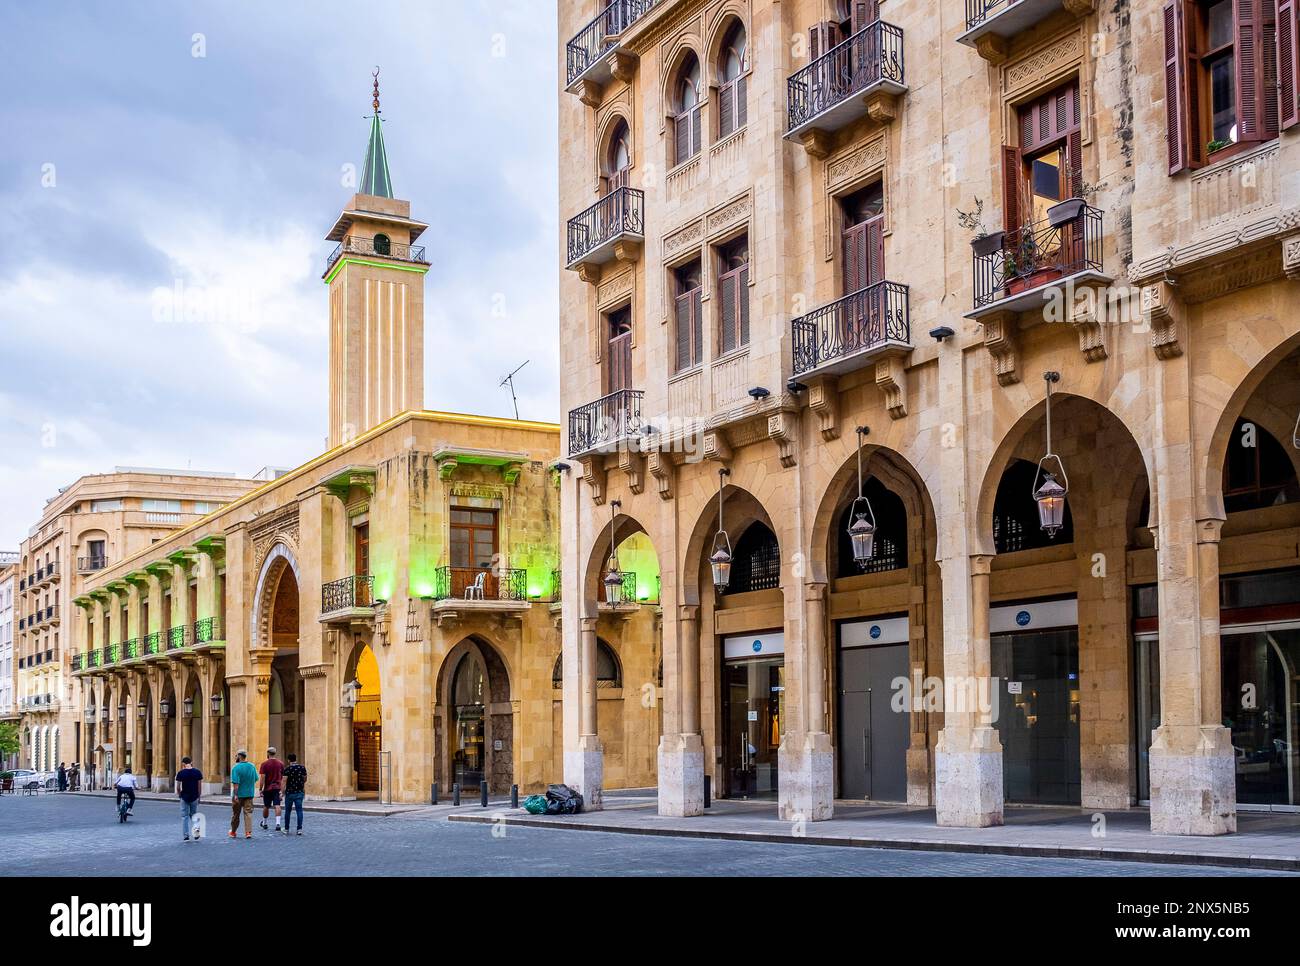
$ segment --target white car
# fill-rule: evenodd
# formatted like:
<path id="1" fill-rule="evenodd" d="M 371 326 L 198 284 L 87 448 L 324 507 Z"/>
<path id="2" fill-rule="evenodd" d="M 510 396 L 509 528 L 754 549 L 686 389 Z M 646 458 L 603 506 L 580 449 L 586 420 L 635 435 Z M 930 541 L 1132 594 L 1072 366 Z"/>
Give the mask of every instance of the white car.
<path id="1" fill-rule="evenodd" d="M 15 791 L 22 790 L 33 781 L 39 782 L 42 787 L 51 788 L 57 787 L 57 776 L 49 773 L 38 772 L 32 769 L 21 768 L 12 770 L 13 776 L 13 787 Z"/>

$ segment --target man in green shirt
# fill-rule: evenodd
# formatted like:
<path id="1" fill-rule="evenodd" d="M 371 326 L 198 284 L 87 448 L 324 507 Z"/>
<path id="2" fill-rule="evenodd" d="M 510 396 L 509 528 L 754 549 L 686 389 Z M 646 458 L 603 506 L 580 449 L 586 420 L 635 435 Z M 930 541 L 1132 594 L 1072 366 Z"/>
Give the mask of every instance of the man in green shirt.
<path id="1" fill-rule="evenodd" d="M 232 816 L 229 837 L 233 839 L 237 837 L 237 830 L 242 812 L 245 830 L 245 839 L 252 839 L 252 823 L 254 799 L 258 775 L 256 768 L 247 759 L 247 753 L 240 749 L 236 754 L 236 762 L 232 770 L 230 780 L 232 792 Z"/>

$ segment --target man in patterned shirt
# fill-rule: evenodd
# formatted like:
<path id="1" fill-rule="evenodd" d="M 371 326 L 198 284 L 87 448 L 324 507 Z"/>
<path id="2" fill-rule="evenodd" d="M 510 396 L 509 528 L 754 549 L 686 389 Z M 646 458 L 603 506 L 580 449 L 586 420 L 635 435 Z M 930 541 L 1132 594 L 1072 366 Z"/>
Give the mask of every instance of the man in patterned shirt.
<path id="1" fill-rule="evenodd" d="M 298 763 L 296 754 L 290 753 L 287 757 L 289 763 L 283 773 L 283 778 L 285 793 L 285 808 L 284 833 L 288 833 L 289 822 L 296 809 L 297 821 L 296 835 L 302 836 L 303 814 L 303 804 L 308 770 L 302 764 Z"/>

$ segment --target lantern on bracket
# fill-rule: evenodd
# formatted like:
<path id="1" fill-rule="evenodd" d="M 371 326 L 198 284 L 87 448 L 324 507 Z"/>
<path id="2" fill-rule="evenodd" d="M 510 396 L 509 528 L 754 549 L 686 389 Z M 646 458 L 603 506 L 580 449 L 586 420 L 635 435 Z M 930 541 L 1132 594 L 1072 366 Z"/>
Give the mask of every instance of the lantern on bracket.
<path id="1" fill-rule="evenodd" d="M 183 700 L 183 710 L 185 718 L 192 717 L 194 712 L 194 698 L 191 695 Z"/>
<path id="2" fill-rule="evenodd" d="M 614 529 L 616 514 L 621 507 L 621 501 L 613 500 L 611 504 L 611 518 L 609 535 L 610 543 L 610 553 L 606 573 L 603 579 L 605 602 L 612 605 L 619 603 L 624 576 L 619 569 L 614 538 Z"/>
<path id="3" fill-rule="evenodd" d="M 126 719 L 127 708 L 125 704 L 120 704 L 118 707 L 118 721 L 125 721 Z"/>
<path id="4" fill-rule="evenodd" d="M 851 544 L 854 560 L 860 569 L 865 569 L 874 554 L 874 540 L 876 529 L 876 523 L 870 502 L 864 493 L 864 484 L 862 468 L 862 451 L 865 439 L 869 432 L 869 427 L 859 425 L 856 429 L 858 443 L 857 448 L 857 496 L 851 508 L 852 521 L 847 529 Z"/>
<path id="5" fill-rule="evenodd" d="M 169 699 L 165 698 L 160 700 L 159 705 L 160 716 L 167 719 L 171 714 L 171 703 Z"/>
<path id="6" fill-rule="evenodd" d="M 724 481 L 729 475 L 729 470 L 724 467 L 719 470 L 719 528 L 715 536 L 712 555 L 710 561 L 714 585 L 718 594 L 725 593 L 729 584 L 732 561 L 732 550 L 729 536 L 723 524 L 723 493 Z"/>
<path id="7" fill-rule="evenodd" d="M 218 692 L 214 692 L 211 696 L 210 701 L 211 711 L 213 716 L 221 716 L 223 711 L 223 706 L 224 702 L 222 693 Z"/>
<path id="8" fill-rule="evenodd" d="M 137 715 L 140 719 L 145 717 L 148 709 L 146 701 L 139 701 L 137 708 Z"/>
<path id="9" fill-rule="evenodd" d="M 1033 497 L 1037 504 L 1041 528 L 1053 539 L 1063 525 L 1068 489 L 1068 480 L 1062 460 L 1052 449 L 1051 404 L 1052 385 L 1060 379 L 1059 372 L 1049 371 L 1044 373 L 1046 388 L 1046 454 L 1039 460 L 1034 482 Z"/>

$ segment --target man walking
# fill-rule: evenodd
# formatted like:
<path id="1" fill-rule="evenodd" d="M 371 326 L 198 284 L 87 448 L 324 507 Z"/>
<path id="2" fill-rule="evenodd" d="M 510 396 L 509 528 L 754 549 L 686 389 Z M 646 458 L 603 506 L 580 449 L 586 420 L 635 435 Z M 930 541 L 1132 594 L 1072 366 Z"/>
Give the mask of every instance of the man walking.
<path id="1" fill-rule="evenodd" d="M 258 778 L 258 772 L 251 763 L 247 761 L 247 753 L 243 749 L 236 752 L 236 762 L 232 770 L 230 779 L 232 795 L 232 816 L 229 837 L 235 839 L 241 815 L 243 816 L 246 840 L 252 838 L 252 825 L 253 801 Z"/>
<path id="2" fill-rule="evenodd" d="M 303 803 L 305 795 L 305 785 L 307 778 L 307 771 L 303 765 L 298 763 L 296 754 L 291 753 L 287 756 L 289 763 L 283 773 L 285 803 L 284 830 L 287 835 L 289 822 L 296 809 L 297 821 L 296 835 L 302 836 L 303 816 Z"/>
<path id="3" fill-rule="evenodd" d="M 183 841 L 191 841 L 191 829 L 195 840 L 200 839 L 200 832 L 194 821 L 198 811 L 203 775 L 201 771 L 194 767 L 190 756 L 183 756 L 182 761 L 182 769 L 175 774 L 175 783 L 180 801 Z"/>
<path id="4" fill-rule="evenodd" d="M 276 756 L 276 748 L 270 747 L 267 751 L 267 758 L 260 766 L 260 788 L 263 800 L 263 814 L 261 824 L 263 831 L 268 829 L 267 821 L 272 806 L 275 814 L 276 832 L 281 831 L 281 789 L 284 764 Z"/>

